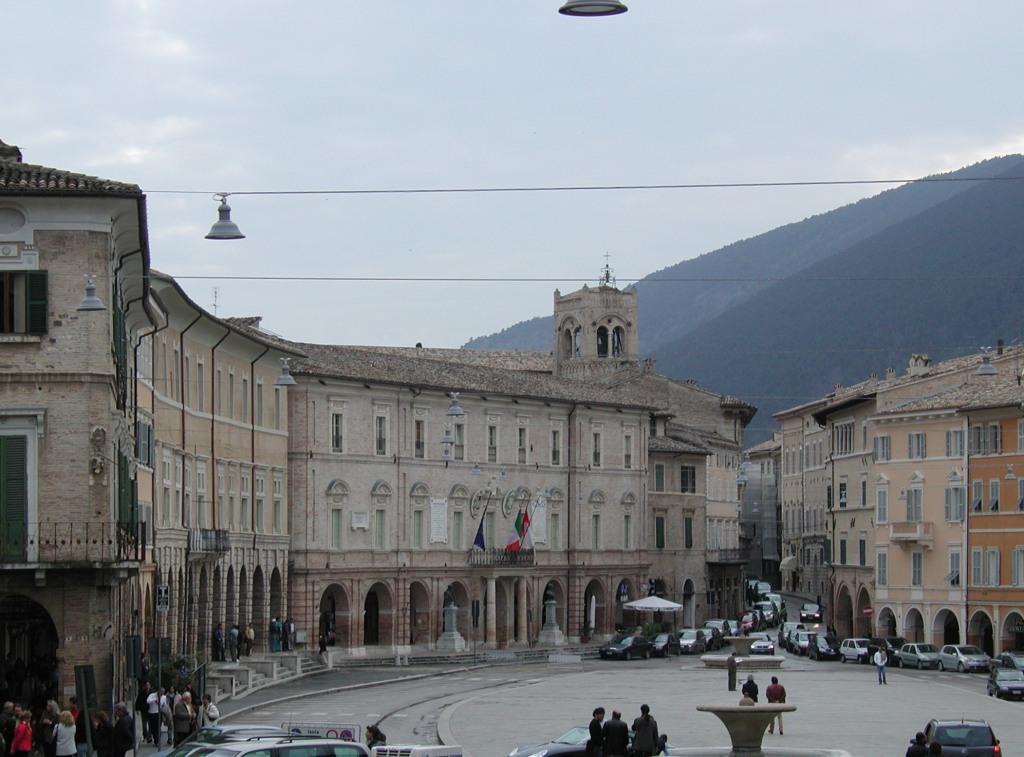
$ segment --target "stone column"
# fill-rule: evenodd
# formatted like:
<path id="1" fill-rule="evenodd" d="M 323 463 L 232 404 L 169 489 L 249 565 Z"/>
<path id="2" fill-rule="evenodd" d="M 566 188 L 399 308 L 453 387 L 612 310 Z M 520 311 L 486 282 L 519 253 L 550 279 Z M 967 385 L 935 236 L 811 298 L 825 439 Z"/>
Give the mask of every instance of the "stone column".
<path id="1" fill-rule="evenodd" d="M 494 577 L 488 577 L 486 587 L 486 602 L 485 619 L 486 631 L 485 642 L 488 647 L 492 648 L 496 648 L 497 644 L 497 639 L 496 626 L 497 622 L 496 611 L 496 582 Z"/>
<path id="2" fill-rule="evenodd" d="M 518 627 L 518 632 L 516 636 L 516 643 L 524 646 L 528 644 L 527 611 L 527 581 L 526 577 L 518 577 L 516 585 L 517 600 L 516 615 L 516 623 Z"/>

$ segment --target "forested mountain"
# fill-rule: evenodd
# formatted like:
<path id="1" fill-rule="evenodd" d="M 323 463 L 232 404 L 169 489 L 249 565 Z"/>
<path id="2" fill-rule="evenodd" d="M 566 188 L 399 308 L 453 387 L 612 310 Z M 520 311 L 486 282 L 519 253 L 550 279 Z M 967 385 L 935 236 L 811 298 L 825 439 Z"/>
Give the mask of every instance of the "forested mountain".
<path id="1" fill-rule="evenodd" d="M 636 284 L 639 295 L 641 349 L 644 354 L 656 354 L 666 361 L 673 356 L 667 345 L 675 344 L 693 330 L 769 288 L 778 278 L 794 275 L 825 259 L 838 255 L 884 230 L 955 197 L 975 186 L 970 182 L 933 182 L 906 185 L 797 223 L 792 223 L 660 270 Z M 465 347 L 480 349 L 550 350 L 553 328 L 550 315 L 524 321 L 491 335 L 471 339 Z M 943 176 L 952 177 L 992 176 L 1021 170 L 1024 160 L 1017 155 L 988 160 Z M 657 280 L 680 278 L 731 278 L 748 276 L 752 281 L 669 282 Z"/>
<path id="2" fill-rule="evenodd" d="M 903 374 L 910 352 L 927 352 L 933 360 L 976 351 L 982 346 L 1021 338 L 1024 323 L 1024 180 L 968 183 L 961 192 L 781 281 L 774 283 L 680 337 L 661 344 L 652 351 L 660 371 L 676 377 L 692 377 L 716 391 L 738 395 L 760 407 L 748 440 L 755 442 L 767 436 L 773 412 L 825 394 L 836 383 L 850 384 L 891 366 Z M 1024 176 L 1024 159 L 1004 160 L 988 175 Z"/>

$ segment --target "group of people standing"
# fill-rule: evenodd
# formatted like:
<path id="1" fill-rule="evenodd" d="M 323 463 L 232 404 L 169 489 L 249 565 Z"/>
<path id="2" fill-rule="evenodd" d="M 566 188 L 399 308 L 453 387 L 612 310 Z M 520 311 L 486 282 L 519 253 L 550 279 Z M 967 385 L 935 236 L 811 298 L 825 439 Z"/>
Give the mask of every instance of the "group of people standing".
<path id="1" fill-rule="evenodd" d="M 250 656 L 255 645 L 256 633 L 251 623 L 243 625 L 233 624 L 226 632 L 222 623 L 218 623 L 212 635 L 212 660 L 216 662 L 224 662 L 229 659 L 233 662 L 237 662 L 240 656 Z M 289 617 L 282 621 L 276 617 L 271 620 L 268 630 L 269 648 L 271 652 L 295 651 L 296 635 L 295 625 Z"/>
<path id="2" fill-rule="evenodd" d="M 24 709 L 10 701 L 5 702 L 0 710 L 0 739 L 3 757 L 29 757 L 34 753 L 41 753 L 43 757 L 87 757 L 88 743 L 91 735 L 93 748 L 99 757 L 122 757 L 135 746 L 135 734 L 134 721 L 125 704 L 119 703 L 114 706 L 112 719 L 104 710 L 91 713 L 87 724 L 84 710 L 79 708 L 75 697 L 69 697 L 67 708 L 62 710 L 56 700 L 50 700 L 41 712 L 35 713 L 30 709 Z"/>
<path id="3" fill-rule="evenodd" d="M 221 715 L 210 694 L 204 694 L 200 700 L 189 683 L 179 690 L 161 688 L 155 690 L 146 682 L 142 685 L 135 708 L 143 714 L 143 737 L 145 741 L 159 747 L 163 740 L 161 736 L 161 726 L 164 730 L 167 745 L 179 744 L 197 729 L 216 723 Z"/>
<path id="4" fill-rule="evenodd" d="M 589 727 L 589 739 L 587 743 L 587 757 L 625 757 L 629 754 L 638 757 L 651 757 L 668 754 L 667 734 L 659 734 L 657 722 L 650 714 L 650 707 L 646 704 L 641 704 L 640 716 L 634 719 L 631 727 L 627 727 L 619 711 L 613 710 L 610 720 L 605 721 L 605 710 L 602 706 L 595 709 Z M 632 751 L 630 751 L 630 737 L 632 731 Z"/>

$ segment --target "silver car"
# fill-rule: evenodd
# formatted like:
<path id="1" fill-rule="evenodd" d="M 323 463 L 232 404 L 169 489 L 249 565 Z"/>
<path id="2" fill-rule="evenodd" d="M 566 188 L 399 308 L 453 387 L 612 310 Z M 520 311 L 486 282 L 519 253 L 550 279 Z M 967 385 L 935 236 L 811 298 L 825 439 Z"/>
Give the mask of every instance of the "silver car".
<path id="1" fill-rule="evenodd" d="M 897 667 L 916 667 L 917 669 L 938 668 L 939 664 L 939 650 L 935 645 L 923 643 L 906 643 L 896 652 L 895 663 Z"/>
<path id="2" fill-rule="evenodd" d="M 974 645 L 947 645 L 942 647 L 939 653 L 939 661 L 938 666 L 939 670 L 955 670 L 959 672 L 976 671 L 988 671 L 991 663 L 991 657 Z"/>

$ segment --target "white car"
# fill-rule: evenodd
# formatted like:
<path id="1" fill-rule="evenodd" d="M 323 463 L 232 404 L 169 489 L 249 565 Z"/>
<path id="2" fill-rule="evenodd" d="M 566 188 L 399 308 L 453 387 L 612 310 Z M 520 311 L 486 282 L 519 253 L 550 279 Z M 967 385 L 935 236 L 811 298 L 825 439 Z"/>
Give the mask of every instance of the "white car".
<path id="1" fill-rule="evenodd" d="M 839 649 L 841 662 L 845 663 L 849 661 L 863 663 L 867 663 L 869 654 L 869 639 L 865 638 L 849 638 L 842 641 Z"/>

